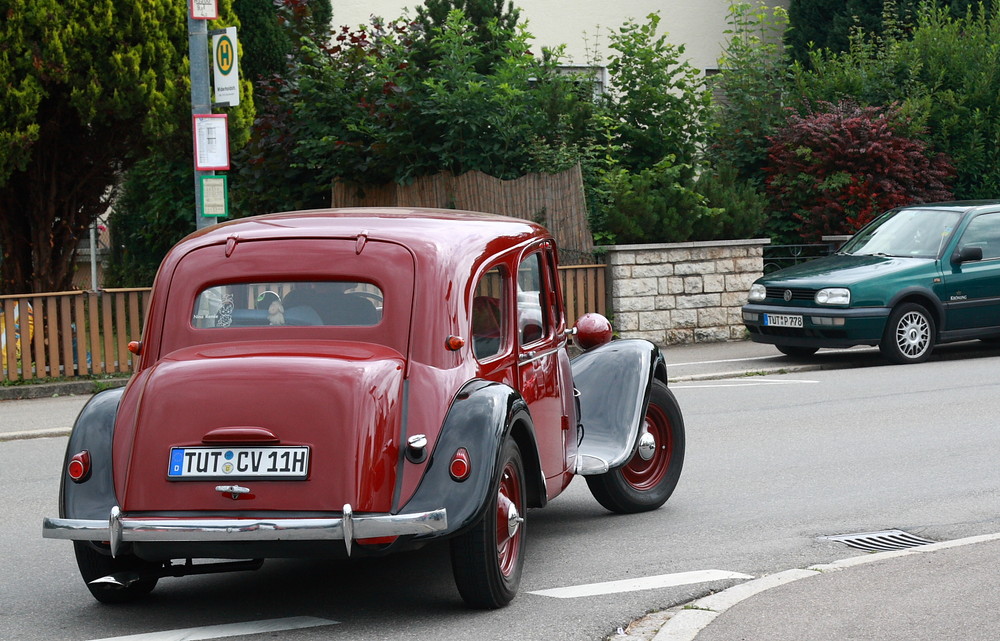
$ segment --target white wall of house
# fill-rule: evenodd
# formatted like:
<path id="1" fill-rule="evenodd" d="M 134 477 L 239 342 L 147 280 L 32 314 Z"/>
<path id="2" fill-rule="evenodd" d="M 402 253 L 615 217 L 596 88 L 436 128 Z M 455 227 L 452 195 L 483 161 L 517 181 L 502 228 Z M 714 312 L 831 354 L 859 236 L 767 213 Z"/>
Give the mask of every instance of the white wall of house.
<path id="1" fill-rule="evenodd" d="M 561 2 L 554 0 L 522 0 L 514 1 L 537 45 L 549 47 L 566 44 L 567 65 L 585 65 L 593 61 L 588 56 L 588 50 L 597 51 L 600 57 L 598 64 L 604 66 L 609 30 L 617 30 L 629 17 L 641 23 L 648 14 L 659 11 L 661 17 L 660 28 L 672 45 L 685 45 L 685 56 L 691 65 L 702 70 L 715 69 L 726 39 L 727 19 L 730 0 L 626 0 L 618 2 L 603 0 L 576 0 L 572 2 Z M 414 7 L 420 4 L 419 0 L 333 0 L 334 24 L 356 26 L 367 22 L 372 14 L 388 19 L 400 17 L 406 7 Z M 766 0 L 768 6 L 780 5 L 787 8 L 789 0 Z"/>

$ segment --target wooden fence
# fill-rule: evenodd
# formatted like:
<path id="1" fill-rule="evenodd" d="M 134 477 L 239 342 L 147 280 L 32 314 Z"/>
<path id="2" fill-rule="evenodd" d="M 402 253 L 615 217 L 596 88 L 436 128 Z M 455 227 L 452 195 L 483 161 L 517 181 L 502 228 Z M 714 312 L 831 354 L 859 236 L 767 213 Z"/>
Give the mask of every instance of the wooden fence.
<path id="1" fill-rule="evenodd" d="M 95 374 L 127 373 L 132 371 L 134 357 L 127 349 L 128 341 L 139 339 L 145 310 L 148 288 L 134 289 L 110 289 L 97 292 L 74 291 L 26 295 L 0 296 L 0 328 L 3 381 L 83 376 Z"/>
<path id="2" fill-rule="evenodd" d="M 148 288 L 108 289 L 97 292 L 77 291 L 24 295 L 0 296 L 0 336 L 2 340 L 2 381 L 62 378 L 132 372 L 134 356 L 127 349 L 129 340 L 139 340 L 147 306 Z M 605 265 L 560 266 L 559 274 L 566 304 L 568 322 L 572 325 L 585 312 L 608 314 Z"/>

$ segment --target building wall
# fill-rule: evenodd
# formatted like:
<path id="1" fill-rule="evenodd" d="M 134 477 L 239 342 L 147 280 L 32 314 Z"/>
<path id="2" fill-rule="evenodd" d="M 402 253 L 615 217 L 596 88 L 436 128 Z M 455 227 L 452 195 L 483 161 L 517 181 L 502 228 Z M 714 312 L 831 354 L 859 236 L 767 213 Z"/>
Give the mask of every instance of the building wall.
<path id="1" fill-rule="evenodd" d="M 750 285 L 763 273 L 763 247 L 771 242 L 767 239 L 611 246 L 606 256 L 611 293 L 612 325 L 622 338 L 644 338 L 660 345 L 738 340 L 746 338 L 741 313 Z"/>
<path id="2" fill-rule="evenodd" d="M 661 17 L 660 28 L 672 45 L 685 45 L 685 56 L 694 67 L 702 70 L 718 68 L 717 61 L 725 43 L 729 0 L 630 0 L 615 3 L 604 0 L 580 0 L 570 3 L 551 0 L 521 0 L 514 3 L 521 11 L 522 20 L 526 20 L 528 29 L 537 44 L 548 47 L 566 44 L 567 65 L 587 65 L 593 60 L 587 49 L 598 51 L 601 66 L 605 62 L 608 30 L 616 30 L 629 18 L 642 22 L 648 14 L 659 11 Z M 406 7 L 414 7 L 420 3 L 415 0 L 333 0 L 333 24 L 355 26 L 366 23 L 372 13 L 388 20 L 400 17 Z M 779 5 L 787 8 L 789 0 L 766 0 L 768 5 Z"/>

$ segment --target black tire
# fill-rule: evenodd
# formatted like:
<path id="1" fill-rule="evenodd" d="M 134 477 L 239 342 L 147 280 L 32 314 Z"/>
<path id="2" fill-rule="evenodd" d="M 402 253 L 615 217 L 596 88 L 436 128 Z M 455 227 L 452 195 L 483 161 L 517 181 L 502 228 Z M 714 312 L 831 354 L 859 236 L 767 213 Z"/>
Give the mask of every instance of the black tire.
<path id="1" fill-rule="evenodd" d="M 776 348 L 783 354 L 792 358 L 804 359 L 813 356 L 818 350 L 818 348 L 810 347 L 793 346 L 783 345 L 775 345 Z"/>
<path id="2" fill-rule="evenodd" d="M 895 364 L 907 364 L 925 362 L 933 350 L 936 334 L 936 328 L 934 319 L 923 306 L 913 303 L 905 303 L 896 307 L 889 316 L 879 348 L 884 357 Z"/>
<path id="3" fill-rule="evenodd" d="M 452 539 L 450 547 L 453 574 L 460 594 L 468 606 L 481 609 L 496 609 L 506 605 L 515 597 L 520 581 L 524 562 L 526 495 L 524 464 L 519 449 L 513 439 L 507 439 L 502 448 L 499 464 L 500 473 L 494 483 L 485 515 L 470 530 Z"/>
<path id="4" fill-rule="evenodd" d="M 624 466 L 611 470 L 604 474 L 585 477 L 591 492 L 597 501 L 608 510 L 618 513 L 635 513 L 653 510 L 663 505 L 672 494 L 679 480 L 683 464 L 685 445 L 685 433 L 681 411 L 673 394 L 663 382 L 654 379 L 646 413 L 644 431 L 653 436 L 651 447 L 640 447 L 636 453 Z"/>
<path id="5" fill-rule="evenodd" d="M 92 584 L 91 581 L 114 573 L 151 571 L 159 568 L 157 564 L 145 561 L 133 556 L 120 556 L 113 558 L 108 551 L 98 550 L 92 543 L 85 541 L 74 541 L 74 550 L 81 575 L 91 593 L 98 602 L 109 604 L 128 603 L 148 595 L 156 586 L 158 578 L 141 579 L 123 587 L 107 584 Z"/>

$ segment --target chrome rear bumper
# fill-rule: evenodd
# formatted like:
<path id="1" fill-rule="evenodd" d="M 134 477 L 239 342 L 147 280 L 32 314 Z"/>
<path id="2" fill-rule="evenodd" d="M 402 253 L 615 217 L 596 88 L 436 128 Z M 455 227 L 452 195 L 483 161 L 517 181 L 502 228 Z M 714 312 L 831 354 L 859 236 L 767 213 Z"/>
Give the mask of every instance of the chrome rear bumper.
<path id="1" fill-rule="evenodd" d="M 349 555 L 353 540 L 359 539 L 418 534 L 430 534 L 447 529 L 447 516 L 444 508 L 422 513 L 391 515 L 386 514 L 355 516 L 350 505 L 345 505 L 340 518 L 153 518 L 138 518 L 123 516 L 117 506 L 113 507 L 107 521 L 83 519 L 43 518 L 43 538 L 100 541 L 109 542 L 113 556 L 117 555 L 123 542 L 179 542 L 344 540 Z"/>

